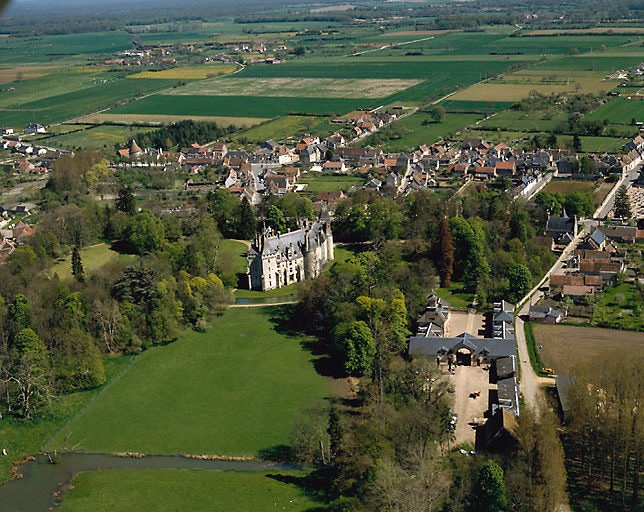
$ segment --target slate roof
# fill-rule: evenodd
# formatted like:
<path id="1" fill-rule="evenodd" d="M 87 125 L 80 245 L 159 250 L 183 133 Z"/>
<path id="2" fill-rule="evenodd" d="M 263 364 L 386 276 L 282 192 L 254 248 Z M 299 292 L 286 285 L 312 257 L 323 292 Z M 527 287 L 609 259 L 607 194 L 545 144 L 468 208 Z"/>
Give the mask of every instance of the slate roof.
<path id="1" fill-rule="evenodd" d="M 413 356 L 423 356 L 434 358 L 440 355 L 442 357 L 449 353 L 465 347 L 475 352 L 475 356 L 483 355 L 486 359 L 491 360 L 503 357 L 508 357 L 516 354 L 516 342 L 514 338 L 479 338 L 468 333 L 464 333 L 456 337 L 446 338 L 420 337 L 410 337 L 409 354 Z"/>

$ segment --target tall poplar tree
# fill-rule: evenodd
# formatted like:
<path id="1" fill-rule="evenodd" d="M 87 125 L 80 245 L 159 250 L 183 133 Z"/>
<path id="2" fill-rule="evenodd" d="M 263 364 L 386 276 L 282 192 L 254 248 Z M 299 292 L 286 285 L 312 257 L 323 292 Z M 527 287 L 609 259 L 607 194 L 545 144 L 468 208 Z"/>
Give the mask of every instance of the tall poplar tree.
<path id="1" fill-rule="evenodd" d="M 451 277 L 453 272 L 454 252 L 454 246 L 450 228 L 445 218 L 441 218 L 438 227 L 438 268 L 441 281 L 441 287 L 449 287 L 451 282 Z"/>
<path id="2" fill-rule="evenodd" d="M 71 261 L 72 269 L 72 274 L 78 282 L 84 282 L 84 270 L 81 258 L 80 252 L 77 246 L 74 246 L 72 253 Z"/>

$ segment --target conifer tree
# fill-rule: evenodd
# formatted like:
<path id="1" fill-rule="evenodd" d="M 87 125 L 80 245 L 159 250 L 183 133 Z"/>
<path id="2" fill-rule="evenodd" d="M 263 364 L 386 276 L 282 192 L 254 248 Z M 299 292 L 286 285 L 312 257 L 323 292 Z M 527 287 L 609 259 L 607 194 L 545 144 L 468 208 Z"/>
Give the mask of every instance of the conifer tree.
<path id="1" fill-rule="evenodd" d="M 72 274 L 78 282 L 84 282 L 84 270 L 79 250 L 77 246 L 73 248 L 71 261 L 72 267 Z"/>

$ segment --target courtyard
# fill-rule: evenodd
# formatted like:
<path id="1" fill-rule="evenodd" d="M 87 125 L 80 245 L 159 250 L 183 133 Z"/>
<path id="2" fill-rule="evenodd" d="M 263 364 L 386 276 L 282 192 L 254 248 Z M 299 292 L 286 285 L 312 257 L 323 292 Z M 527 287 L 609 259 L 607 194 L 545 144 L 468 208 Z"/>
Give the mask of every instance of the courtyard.
<path id="1" fill-rule="evenodd" d="M 455 441 L 457 445 L 469 444 L 473 447 L 475 443 L 476 432 L 475 427 L 472 423 L 474 419 L 483 419 L 488 406 L 489 390 L 497 387 L 489 384 L 489 371 L 480 366 L 474 366 L 456 365 L 455 374 L 450 375 L 450 381 L 454 387 L 454 398 L 453 413 L 458 415 L 455 431 Z"/>

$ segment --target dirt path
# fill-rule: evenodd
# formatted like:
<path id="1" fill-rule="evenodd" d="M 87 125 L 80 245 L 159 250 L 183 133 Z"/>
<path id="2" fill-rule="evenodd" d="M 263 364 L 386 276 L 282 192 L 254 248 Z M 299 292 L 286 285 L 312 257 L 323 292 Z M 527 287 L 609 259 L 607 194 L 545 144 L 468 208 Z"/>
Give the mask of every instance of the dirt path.
<path id="1" fill-rule="evenodd" d="M 428 37 L 415 40 L 398 43 L 394 43 L 386 44 L 380 47 L 351 54 L 346 54 L 341 57 L 348 57 L 362 55 L 364 54 L 382 50 L 394 46 L 400 46 L 428 40 L 436 38 L 434 36 L 430 36 Z"/>

